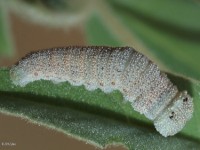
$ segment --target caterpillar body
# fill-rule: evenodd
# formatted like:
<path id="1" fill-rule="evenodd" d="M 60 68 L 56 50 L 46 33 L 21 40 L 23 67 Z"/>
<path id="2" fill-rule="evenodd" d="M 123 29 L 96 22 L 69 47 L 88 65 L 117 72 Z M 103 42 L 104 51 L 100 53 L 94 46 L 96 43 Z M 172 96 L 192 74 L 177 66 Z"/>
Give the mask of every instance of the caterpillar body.
<path id="1" fill-rule="evenodd" d="M 57 83 L 68 81 L 75 86 L 84 85 L 87 90 L 94 90 L 98 88 L 107 93 L 117 89 L 122 93 L 125 100 L 129 101 L 134 109 L 153 121 L 156 129 L 165 137 L 176 134 L 178 132 L 182 129 L 187 121 L 192 117 L 193 109 L 193 105 L 192 98 L 188 95 L 186 91 L 179 92 L 176 86 L 172 84 L 165 73 L 161 72 L 156 64 L 155 64 L 145 56 L 130 47 L 113 47 L 93 46 L 83 47 L 74 46 L 68 47 L 48 49 L 35 52 L 29 54 L 23 58 L 16 64 L 11 67 L 10 72 L 11 79 L 15 85 L 24 86 L 30 82 L 41 79 L 54 81 L 52 82 Z"/>

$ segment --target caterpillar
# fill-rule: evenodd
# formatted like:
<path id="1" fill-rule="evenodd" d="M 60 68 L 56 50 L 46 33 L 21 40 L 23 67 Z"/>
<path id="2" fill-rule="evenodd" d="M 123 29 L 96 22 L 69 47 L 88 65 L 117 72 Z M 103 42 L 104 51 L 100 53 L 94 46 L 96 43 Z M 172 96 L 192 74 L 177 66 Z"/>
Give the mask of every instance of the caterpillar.
<path id="1" fill-rule="evenodd" d="M 99 88 L 106 93 L 112 92 L 114 90 L 119 90 L 122 94 L 125 100 L 130 102 L 134 110 L 135 110 L 144 115 L 155 123 L 154 124 L 157 131 L 165 137 L 174 135 L 181 130 L 192 116 L 193 110 L 193 101 L 190 95 L 185 91 L 179 92 L 176 86 L 170 81 L 165 73 L 159 70 L 158 66 L 142 54 L 130 47 L 117 47 L 95 46 L 82 47 L 80 46 L 70 46 L 72 47 L 55 48 L 42 50 L 28 54 L 17 63 L 10 68 L 10 76 L 12 81 L 15 85 L 24 86 L 30 82 L 43 79 L 53 81 L 54 83 L 58 83 L 67 81 L 76 86 L 84 85 L 86 89 L 91 91 Z"/>

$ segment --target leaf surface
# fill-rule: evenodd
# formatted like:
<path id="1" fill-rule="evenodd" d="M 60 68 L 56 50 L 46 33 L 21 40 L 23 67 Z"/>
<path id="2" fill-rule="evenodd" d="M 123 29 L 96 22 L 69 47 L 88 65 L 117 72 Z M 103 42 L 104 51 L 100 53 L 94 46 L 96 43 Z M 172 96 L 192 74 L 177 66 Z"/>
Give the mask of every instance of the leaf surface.
<path id="1" fill-rule="evenodd" d="M 8 69 L 2 68 L 0 71 L 0 111 L 6 113 L 28 119 L 32 122 L 46 126 L 57 130 L 102 148 L 108 145 L 115 144 L 120 144 L 130 149 L 156 149 L 161 148 L 173 149 L 171 148 L 182 149 L 192 148 L 197 149 L 200 147 L 199 138 L 199 130 L 198 126 L 194 126 L 196 124 L 200 121 L 197 116 L 197 110 L 195 110 L 194 116 L 181 133 L 175 136 L 166 138 L 162 137 L 154 128 L 151 122 L 144 117 L 133 110 L 130 104 L 123 101 L 122 96 L 118 91 L 115 91 L 110 94 L 106 94 L 99 90 L 96 90 L 92 92 L 86 90 L 83 86 L 75 87 L 66 82 L 55 85 L 49 81 L 42 80 L 30 83 L 25 87 L 17 87 L 11 83 Z M 193 126 L 197 129 L 196 133 L 192 130 Z M 199 101 L 195 97 L 195 103 Z M 199 103 L 194 105 L 200 105 Z"/>

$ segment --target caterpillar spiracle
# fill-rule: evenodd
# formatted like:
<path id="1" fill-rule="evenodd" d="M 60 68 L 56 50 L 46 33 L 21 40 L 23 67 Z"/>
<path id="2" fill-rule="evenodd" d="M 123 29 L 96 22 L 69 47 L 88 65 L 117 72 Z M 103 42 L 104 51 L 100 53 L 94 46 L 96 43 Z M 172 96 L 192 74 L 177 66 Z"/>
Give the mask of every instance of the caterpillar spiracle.
<path id="1" fill-rule="evenodd" d="M 176 86 L 172 84 L 165 73 L 161 72 L 156 64 L 155 64 L 145 56 L 130 47 L 114 47 L 92 46 L 85 47 L 71 46 L 73 47 L 68 47 L 47 49 L 31 53 L 24 57 L 16 64 L 11 67 L 10 74 L 11 79 L 15 85 L 24 86 L 30 82 L 41 79 L 48 80 L 58 83 L 67 81 L 76 86 L 84 85 L 87 90 L 94 90 L 98 88 L 107 93 L 111 92 L 114 90 L 119 90 L 122 94 L 125 100 L 129 101 L 134 109 L 153 121 L 156 129 L 158 131 L 165 137 L 174 135 L 182 129 L 188 120 L 192 117 L 193 109 L 193 103 L 192 98 L 188 95 L 186 91 L 179 92 Z"/>

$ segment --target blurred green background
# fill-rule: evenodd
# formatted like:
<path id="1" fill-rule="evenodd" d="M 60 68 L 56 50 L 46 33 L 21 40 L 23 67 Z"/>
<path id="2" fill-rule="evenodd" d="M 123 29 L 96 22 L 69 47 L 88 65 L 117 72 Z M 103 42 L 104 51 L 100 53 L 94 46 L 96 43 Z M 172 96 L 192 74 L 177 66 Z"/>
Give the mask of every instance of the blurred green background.
<path id="1" fill-rule="evenodd" d="M 196 0 L 168 0 L 164 1 L 156 0 L 141 1 L 135 0 L 87 0 L 83 1 L 79 0 L 18 0 L 14 1 L 0 0 L 0 67 L 9 66 L 13 64 L 23 56 L 31 51 L 52 47 L 59 47 L 71 45 L 96 45 L 119 46 L 129 46 L 133 47 L 157 63 L 162 70 L 171 74 L 188 79 L 191 84 L 190 90 L 194 98 L 197 110 L 199 105 L 200 58 L 200 1 Z M 22 120 L 16 120 L 13 118 L 0 115 L 0 132 L 7 136 L 9 130 L 14 131 L 13 127 L 8 128 L 7 124 L 11 122 L 15 125 L 15 121 L 22 124 Z M 200 123 L 199 119 L 187 128 L 191 131 L 191 137 L 200 137 L 200 128 L 196 127 L 194 123 Z M 49 133 L 46 130 L 46 136 L 58 133 Z M 86 149 L 96 149 L 92 146 L 86 147 Z M 180 81 L 174 80 L 183 88 Z M 14 137 L 15 132 L 11 132 L 10 136 Z M 58 141 L 63 140 L 62 133 Z M 26 122 L 21 127 L 27 126 Z M 0 141 L 3 138 L 0 134 Z M 198 110 L 194 115 L 198 115 Z M 34 126 L 33 129 L 39 128 Z M 45 136 L 40 138 L 45 139 Z M 55 145 L 55 143 L 49 146 Z"/>

